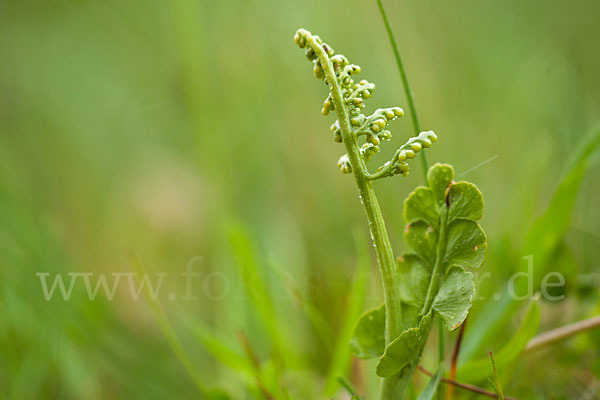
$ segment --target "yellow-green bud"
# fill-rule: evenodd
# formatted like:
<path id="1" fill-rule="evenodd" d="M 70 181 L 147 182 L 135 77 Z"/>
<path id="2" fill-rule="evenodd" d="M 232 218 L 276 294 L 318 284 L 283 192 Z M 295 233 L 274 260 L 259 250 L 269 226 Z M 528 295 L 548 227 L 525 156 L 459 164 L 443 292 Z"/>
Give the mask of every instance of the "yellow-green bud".
<path id="1" fill-rule="evenodd" d="M 333 103 L 329 97 L 325 100 L 321 113 L 326 116 L 334 109 Z"/>
<path id="2" fill-rule="evenodd" d="M 398 154 L 398 161 L 402 162 L 407 160 L 407 156 L 405 151 L 404 150 L 402 151 Z"/>
<path id="3" fill-rule="evenodd" d="M 348 65 L 348 60 L 342 55 L 339 54 L 332 57 L 331 56 L 331 61 L 334 66 L 336 69 Z"/>
<path id="4" fill-rule="evenodd" d="M 378 126 L 381 130 L 382 129 L 386 126 L 386 121 L 383 119 L 379 119 L 374 122 L 374 125 Z"/>
<path id="5" fill-rule="evenodd" d="M 394 119 L 396 116 L 393 110 L 388 109 L 384 111 L 384 113 L 385 117 L 389 120 Z"/>
<path id="6" fill-rule="evenodd" d="M 296 33 L 294 37 L 294 42 L 302 48 L 306 47 L 306 37 L 309 32 L 303 29 L 299 29 Z"/>
<path id="7" fill-rule="evenodd" d="M 367 85 L 368 83 L 368 81 L 366 80 L 361 80 L 359 83 L 362 85 Z"/>
<path id="8" fill-rule="evenodd" d="M 438 138 L 436 134 L 432 131 L 429 131 L 429 135 L 428 136 L 429 140 L 433 143 L 437 142 Z"/>
<path id="9" fill-rule="evenodd" d="M 409 159 L 410 159 L 414 158 L 416 154 L 415 153 L 413 150 L 407 149 L 408 150 L 404 150 L 404 155 Z"/>
<path id="10" fill-rule="evenodd" d="M 373 133 L 377 133 L 381 131 L 381 128 L 376 124 L 372 124 L 374 125 L 371 125 L 370 129 Z"/>
<path id="11" fill-rule="evenodd" d="M 356 106 L 361 106 L 363 104 L 363 100 L 360 98 L 353 98 L 352 100 L 351 98 L 351 103 Z"/>
<path id="12" fill-rule="evenodd" d="M 334 133 L 338 130 L 339 130 L 339 125 L 337 119 L 336 122 L 333 123 L 330 127 L 331 132 Z"/>
<path id="13" fill-rule="evenodd" d="M 432 142 L 427 138 L 423 138 L 421 141 L 423 147 L 428 148 L 432 146 Z"/>
<path id="14" fill-rule="evenodd" d="M 404 178 L 405 177 L 409 176 L 410 171 L 406 170 L 408 171 L 405 171 L 401 172 L 401 174 Z"/>
<path id="15" fill-rule="evenodd" d="M 359 126 L 360 124 L 360 119 L 356 117 L 354 117 L 350 119 L 350 123 L 354 126 Z"/>
<path id="16" fill-rule="evenodd" d="M 352 171 L 351 164 L 350 166 L 349 158 L 347 154 L 343 154 L 339 159 L 337 164 L 340 169 L 342 173 L 351 173 Z"/>
<path id="17" fill-rule="evenodd" d="M 374 135 L 368 135 L 366 139 L 366 141 L 376 146 L 380 144 L 380 140 L 378 136 Z"/>
<path id="18" fill-rule="evenodd" d="M 318 62 L 315 62 L 313 70 L 313 75 L 314 73 L 315 78 L 319 79 L 323 79 L 324 77 L 324 72 L 321 66 L 320 62 L 316 61 Z"/>
<path id="19" fill-rule="evenodd" d="M 364 159 L 368 161 L 375 154 L 380 151 L 380 148 L 376 145 L 374 145 L 370 143 L 365 143 L 361 148 L 361 155 L 362 153 Z"/>
<path id="20" fill-rule="evenodd" d="M 371 94 L 369 90 L 363 90 L 361 93 L 362 97 L 365 99 L 369 99 L 371 96 Z"/>
<path id="21" fill-rule="evenodd" d="M 334 132 L 334 141 L 338 143 L 342 143 L 343 139 L 340 130 L 338 130 Z"/>
<path id="22" fill-rule="evenodd" d="M 391 140 L 392 136 L 391 132 L 388 130 L 383 130 L 382 132 L 377 135 L 381 138 L 379 139 L 383 139 L 387 141 Z"/>
<path id="23" fill-rule="evenodd" d="M 421 144 L 417 142 L 411 144 L 411 149 L 415 152 L 419 152 L 422 148 Z"/>
<path id="24" fill-rule="evenodd" d="M 333 66 L 336 73 L 337 74 L 339 74 L 340 70 L 347 64 L 347 60 L 342 56 L 338 55 L 331 57 L 331 61 Z"/>
<path id="25" fill-rule="evenodd" d="M 393 110 L 394 114 L 398 117 L 402 117 L 404 115 L 404 111 L 399 107 L 394 107 Z"/>

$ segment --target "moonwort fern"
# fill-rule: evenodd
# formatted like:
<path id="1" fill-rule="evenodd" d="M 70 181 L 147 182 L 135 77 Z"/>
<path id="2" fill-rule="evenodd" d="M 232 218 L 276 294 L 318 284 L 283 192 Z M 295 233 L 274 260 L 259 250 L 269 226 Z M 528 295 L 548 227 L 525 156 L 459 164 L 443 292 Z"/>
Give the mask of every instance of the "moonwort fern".
<path id="1" fill-rule="evenodd" d="M 405 240 L 411 252 L 403 255 L 397 260 L 401 281 L 402 305 L 406 330 L 383 350 L 376 371 L 379 376 L 388 377 L 403 371 L 407 366 L 414 367 L 428 334 L 433 312 L 440 317 L 449 330 L 455 330 L 465 319 L 475 294 L 473 274 L 465 269 L 477 269 L 483 261 L 486 247 L 486 236 L 476 221 L 482 217 L 483 201 L 480 191 L 472 184 L 467 182 L 453 182 L 453 170 L 449 165 L 435 164 L 428 173 L 429 187 L 418 187 L 405 201 L 404 214 L 407 224 L 405 230 Z M 370 321 L 362 317 L 359 326 Z"/>
<path id="2" fill-rule="evenodd" d="M 395 260 L 384 222 L 373 187 L 373 181 L 396 175 L 406 176 L 409 172 L 408 160 L 438 140 L 433 131 L 422 132 L 399 147 L 392 158 L 372 173 L 367 169 L 367 163 L 380 148 L 381 143 L 392 138 L 391 132 L 386 129 L 391 121 L 403 115 L 403 111 L 398 107 L 379 109 L 368 115 L 364 114 L 365 101 L 372 96 L 376 85 L 365 80 L 356 83 L 352 77 L 360 72 L 360 67 L 350 63 L 342 54 L 335 54 L 331 46 L 304 29 L 300 29 L 293 38 L 313 64 L 313 74 L 328 85 L 330 91 L 321 110 L 325 116 L 334 111 L 338 119 L 331 125 L 334 140 L 344 144 L 347 153 L 339 157 L 338 166 L 342 172 L 353 174 L 369 224 L 383 283 L 384 305 L 366 313 L 360 318 L 350 345 L 354 354 L 360 358 L 380 357 L 375 371 L 382 379 L 381 399 L 403 399 L 430 332 L 433 318 L 438 315 L 450 331 L 457 328 L 466 319 L 475 291 L 472 274 L 467 270 L 478 268 L 483 261 L 486 248 L 486 236 L 477 222 L 483 215 L 483 197 L 473 183 L 454 182 L 453 169 L 450 165 L 436 164 L 427 173 L 428 186 L 418 188 L 405 199 L 404 216 L 406 221 L 405 240 L 411 251 Z"/>

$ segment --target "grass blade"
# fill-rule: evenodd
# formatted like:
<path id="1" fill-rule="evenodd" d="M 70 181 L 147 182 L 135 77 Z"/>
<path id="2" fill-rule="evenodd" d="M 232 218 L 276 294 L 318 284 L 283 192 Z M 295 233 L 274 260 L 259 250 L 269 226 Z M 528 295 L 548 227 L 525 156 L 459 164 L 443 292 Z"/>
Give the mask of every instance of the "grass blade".
<path id="1" fill-rule="evenodd" d="M 540 318 L 540 311 L 538 301 L 536 300 L 530 302 L 527 310 L 522 320 L 521 325 L 510 341 L 503 346 L 500 350 L 496 352 L 496 359 L 499 366 L 505 368 L 509 366 L 516 361 L 527 345 L 527 344 L 536 334 L 539 326 Z M 457 378 L 462 381 L 473 382 L 483 381 L 494 373 L 490 369 L 489 358 L 484 358 L 471 361 L 459 367 L 457 373 Z"/>
<path id="2" fill-rule="evenodd" d="M 177 335 L 164 309 L 158 300 L 153 300 L 150 295 L 148 286 L 144 286 L 144 296 L 152 312 L 159 327 L 172 350 L 196 385 L 202 397 L 207 398 L 209 392 L 202 381 L 201 374 L 196 368 L 186 352 L 183 345 Z M 132 253 L 132 263 L 137 271 L 141 276 L 145 276 L 146 272 L 138 257 Z"/>
<path id="3" fill-rule="evenodd" d="M 272 264 L 271 265 L 272 270 L 287 289 L 292 298 L 299 304 L 311 325 L 321 340 L 325 345 L 328 351 L 331 352 L 333 347 L 333 333 L 329 324 L 324 316 L 315 303 L 310 298 L 286 271 L 279 267 Z"/>
<path id="4" fill-rule="evenodd" d="M 392 28 L 381 0 L 376 0 L 383 22 L 385 26 L 400 76 L 403 83 L 404 90 L 409 110 L 413 124 L 415 136 L 416 136 L 421 132 L 416 110 L 416 108 L 411 90 L 403 63 L 399 51 Z M 428 161 L 424 150 L 421 157 L 425 182 L 427 182 Z"/>
<path id="5" fill-rule="evenodd" d="M 489 353 L 491 360 L 494 376 L 494 388 L 500 400 L 504 400 L 504 395 L 502 389 L 502 388 L 497 370 L 495 361 L 493 356 L 493 352 L 489 352 Z"/>
<path id="6" fill-rule="evenodd" d="M 226 366 L 232 370 L 237 372 L 240 377 L 249 378 L 253 373 L 253 369 L 246 357 L 238 350 L 238 344 L 212 331 L 200 321 L 194 321 L 186 325 L 206 351 L 222 364 Z"/>
<path id="7" fill-rule="evenodd" d="M 352 285 L 349 293 L 347 310 L 341 331 L 338 336 L 332 359 L 326 379 L 325 392 L 326 396 L 332 396 L 338 384 L 338 377 L 346 375 L 351 360 L 350 343 L 356 323 L 363 307 L 366 294 L 366 290 L 370 267 L 368 253 L 366 248 L 364 235 L 357 230 L 354 233 L 354 239 L 358 262 L 357 267 L 356 276 Z"/>
<path id="8" fill-rule="evenodd" d="M 539 287 L 540 281 L 557 247 L 561 246 L 562 240 L 569 227 L 572 211 L 576 201 L 578 192 L 586 172 L 597 157 L 600 146 L 600 124 L 597 124 L 591 132 L 583 141 L 578 150 L 574 154 L 545 211 L 533 224 L 527 234 L 520 255 L 530 255 L 534 257 L 533 267 L 534 291 Z M 509 319 L 518 306 L 518 302 L 511 300 L 505 289 L 501 300 L 497 302 L 490 302 L 485 305 L 471 325 L 461 353 L 461 360 L 465 361 L 471 359 L 477 351 L 481 350 L 483 343 L 497 332 Z M 526 289 L 522 286 L 527 283 L 523 280 L 515 280 L 515 291 L 520 294 Z"/>
<path id="9" fill-rule="evenodd" d="M 252 308 L 256 313 L 269 338 L 273 348 L 273 356 L 283 362 L 284 360 L 289 361 L 287 349 L 285 344 L 283 331 L 280 327 L 279 321 L 265 277 L 264 272 L 257 261 L 249 233 L 241 223 L 236 223 L 229 226 L 228 233 L 232 249 L 237 261 L 239 272 L 244 284 L 244 288 L 248 295 L 252 304 Z"/>
<path id="10" fill-rule="evenodd" d="M 417 400 L 430 400 L 434 399 L 439 387 L 441 380 L 443 376 L 444 372 L 442 365 L 440 365 L 437 371 L 428 383 L 422 392 L 418 396 Z"/>

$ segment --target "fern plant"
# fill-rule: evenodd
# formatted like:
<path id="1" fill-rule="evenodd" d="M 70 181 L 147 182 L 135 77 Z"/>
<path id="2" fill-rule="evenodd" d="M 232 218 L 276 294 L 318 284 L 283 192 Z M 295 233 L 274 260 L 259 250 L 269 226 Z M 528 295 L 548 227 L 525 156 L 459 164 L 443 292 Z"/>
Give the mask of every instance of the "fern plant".
<path id="1" fill-rule="evenodd" d="M 293 39 L 304 50 L 307 57 L 313 64 L 313 74 L 328 85 L 329 91 L 322 108 L 323 116 L 335 111 L 337 119 L 331 126 L 334 140 L 344 145 L 346 152 L 338 161 L 338 166 L 343 173 L 352 173 L 366 214 L 380 270 L 383 287 L 384 303 L 381 307 L 367 312 L 359 319 L 351 345 L 352 352 L 359 358 L 379 358 L 375 373 L 382 378 L 381 399 L 403 399 L 426 343 L 434 317 L 441 318 L 448 330 L 454 330 L 463 323 L 471 306 L 475 291 L 473 276 L 469 269 L 476 269 L 482 264 L 486 249 L 486 236 L 477 222 L 483 215 L 483 198 L 476 186 L 467 182 L 455 182 L 451 165 L 435 164 L 427 173 L 427 187 L 419 187 L 410 194 L 404 202 L 405 240 L 411 251 L 395 259 L 373 184 L 375 180 L 398 175 L 407 176 L 409 172 L 408 160 L 437 141 L 437 135 L 432 131 L 421 132 L 398 148 L 391 160 L 378 167 L 375 172 L 368 172 L 367 163 L 379 150 L 382 143 L 391 139 L 391 132 L 387 128 L 390 122 L 404 115 L 400 107 L 378 109 L 369 115 L 364 114 L 365 101 L 372 96 L 376 85 L 365 80 L 355 82 L 354 78 L 360 71 L 360 67 L 351 63 L 342 54 L 335 54 L 333 48 L 306 30 L 300 28 Z"/>

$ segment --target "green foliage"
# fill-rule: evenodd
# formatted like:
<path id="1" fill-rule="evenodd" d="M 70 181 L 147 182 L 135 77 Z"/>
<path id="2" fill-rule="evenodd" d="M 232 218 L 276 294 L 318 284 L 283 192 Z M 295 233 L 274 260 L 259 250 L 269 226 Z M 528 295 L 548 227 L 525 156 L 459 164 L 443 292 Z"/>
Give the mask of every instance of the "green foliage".
<path id="1" fill-rule="evenodd" d="M 497 395 L 499 400 L 504 400 L 504 396 L 500 379 L 493 354 L 492 352 L 489 352 L 494 375 L 493 388 Z"/>
<path id="2" fill-rule="evenodd" d="M 559 244 L 568 228 L 579 189 L 586 172 L 599 153 L 600 145 L 600 124 L 597 124 L 581 142 L 578 149 L 572 154 L 571 159 L 545 211 L 533 224 L 527 234 L 523 248 L 523 254 L 532 255 L 537 259 L 536 263 L 541 269 L 546 267 L 553 251 Z"/>
<path id="3" fill-rule="evenodd" d="M 464 271 L 463 267 L 453 266 L 447 274 L 434 300 L 432 307 L 435 311 L 444 321 L 449 330 L 454 330 L 464 321 L 472 304 L 472 301 L 475 294 L 475 288 L 472 273 Z"/>
<path id="4" fill-rule="evenodd" d="M 528 256 L 533 256 L 533 291 L 539 290 L 541 279 L 548 270 L 553 255 L 563 244 L 564 237 L 567 232 L 576 200 L 586 172 L 598 156 L 600 148 L 600 124 L 596 124 L 586 136 L 573 154 L 569 163 L 548 203 L 547 207 L 526 232 L 523 244 L 518 254 Z M 462 353 L 465 360 L 472 358 L 475 352 L 507 322 L 518 308 L 518 302 L 512 300 L 505 293 L 502 301 L 486 304 L 477 319 L 472 321 Z M 516 280 L 515 285 L 515 292 L 522 293 L 525 289 L 525 280 Z M 573 275 L 568 271 L 557 271 L 568 275 Z M 511 263 L 515 260 L 507 259 L 504 263 Z M 552 262 L 552 268 L 556 267 L 558 263 Z M 511 238 L 515 234 L 511 231 Z M 573 262 L 566 265 L 572 266 Z"/>
<path id="5" fill-rule="evenodd" d="M 444 374 L 444 369 L 442 365 L 440 365 L 437 371 L 434 375 L 430 380 L 418 397 L 417 400 L 433 400 L 435 396 L 438 391 L 439 386 Z"/>
<path id="6" fill-rule="evenodd" d="M 170 320 L 164 309 L 160 303 L 151 299 L 149 290 L 145 290 L 144 295 L 151 309 L 155 319 L 168 343 L 172 350 L 196 385 L 198 390 L 203 397 L 207 397 L 208 390 L 203 382 L 201 374 L 187 353 Z M 146 275 L 146 270 L 136 255 L 132 256 L 132 263 L 134 267 L 140 275 Z"/>
<path id="7" fill-rule="evenodd" d="M 160 301 L 207 387 L 221 387 L 233 399 L 262 399 L 254 381 L 236 372 L 237 359 L 227 360 L 223 345 L 239 354 L 235 332 L 243 328 L 266 369 L 281 369 L 269 359 L 277 356 L 240 275 L 221 222 L 234 218 L 245 222 L 263 276 L 274 263 L 301 289 L 305 301 L 297 301 L 276 278 L 267 280 L 286 340 L 301 357 L 302 367 L 285 365 L 282 381 L 296 399 L 319 399 L 337 345 L 349 347 L 342 334 L 356 262 L 349 232 L 360 224 L 350 179 L 330 179 L 342 147 L 328 142 L 328 125 L 317 111 L 317 99 L 327 86 L 305 75 L 310 66 L 290 43 L 291 27 L 304 23 L 335 37 L 336 48 L 353 57 L 376 84 L 373 109 L 397 104 L 406 111 L 401 124 L 392 126 L 393 139 L 368 161 L 374 168 L 408 137 L 419 133 L 410 124 L 411 108 L 403 93 L 374 2 L 218 2 L 111 0 L 104 2 L 4 2 L 0 16 L 0 99 L 0 305 L 0 399 L 187 399 L 201 397 L 143 302 L 131 302 L 123 285 L 112 302 L 101 294 L 92 302 L 78 284 L 70 301 L 44 301 L 35 272 L 64 273 L 82 271 L 107 274 L 131 271 L 126 252 L 133 248 L 151 272 L 169 272 Z M 542 215 L 566 171 L 565 156 L 580 157 L 577 144 L 600 113 L 600 59 L 586 44 L 600 35 L 597 2 L 548 1 L 541 7 L 515 0 L 504 2 L 393 2 L 385 0 L 406 64 L 425 130 L 434 128 L 444 147 L 416 154 L 453 163 L 457 176 L 497 154 L 494 160 L 460 178 L 476 182 L 486 197 L 485 229 L 491 245 L 483 268 L 494 277 L 483 281 L 476 294 L 490 300 L 517 267 L 524 267 L 522 247 L 529 220 Z M 553 270 L 568 272 L 565 303 L 544 303 L 545 330 L 598 313 L 599 292 L 590 274 L 597 273 L 599 217 L 596 163 L 575 188 L 575 205 L 553 213 L 544 229 L 557 229 L 559 246 L 574 256 L 556 266 L 553 248 L 538 247 L 535 268 L 547 249 Z M 573 399 L 586 397 L 581 382 L 591 379 L 589 367 L 600 359 L 597 335 L 586 335 L 551 351 L 520 355 L 515 372 L 527 372 L 527 378 L 503 381 L 506 394 L 520 398 Z M 479 300 L 470 311 L 461 356 L 476 343 L 466 360 L 485 356 L 508 341 L 518 309 L 506 307 L 500 320 Z M 409 178 L 374 182 L 392 237 L 401 229 L 402 207 L 396 204 L 421 182 L 424 169 L 413 160 Z M 361 393 L 374 400 L 381 382 L 368 367 L 372 362 L 356 361 L 351 375 Z M 193 292 L 198 300 L 180 301 L 186 290 L 182 277 L 187 259 L 201 254 L 206 260 L 194 265 Z M 217 301 L 205 297 L 205 288 L 219 295 L 221 272 L 232 282 L 231 294 Z M 199 320 L 222 344 L 198 334 L 188 320 Z M 377 292 L 375 270 L 367 279 L 369 299 Z M 402 304 L 402 321 L 420 312 Z M 426 366 L 434 366 L 434 348 L 427 350 Z M 542 36 L 545 43 L 532 53 L 532 43 Z M 473 398 L 458 388 L 454 398 Z M 478 326 L 492 320 L 500 328 Z M 403 243 L 395 242 L 393 247 L 404 252 Z M 371 299 L 366 309 L 382 303 Z M 341 390 L 328 398 L 344 398 Z"/>
<path id="8" fill-rule="evenodd" d="M 365 300 L 370 266 L 371 266 L 362 234 L 355 233 L 355 244 L 358 263 L 353 281 L 347 296 L 347 304 L 342 327 L 339 333 L 327 375 L 325 386 L 325 394 L 329 396 L 333 395 L 337 378 L 346 374 L 349 369 L 352 355 L 350 350 L 347 345 L 353 337 L 353 331 L 356 320 L 359 316 Z M 385 317 L 383 323 L 385 323 Z"/>
<path id="9" fill-rule="evenodd" d="M 486 237 L 476 220 L 483 216 L 483 202 L 481 194 L 475 186 L 466 182 L 453 183 L 453 169 L 450 165 L 435 164 L 428 172 L 429 187 L 419 187 L 406 198 L 404 211 L 406 220 L 405 239 L 412 252 L 399 258 L 398 265 L 402 278 L 403 311 L 414 318 L 412 325 L 386 347 L 375 370 L 379 376 L 390 377 L 401 372 L 406 366 L 411 365 L 419 358 L 431 328 L 432 310 L 443 319 L 449 330 L 456 329 L 465 319 L 471 306 L 475 292 L 473 277 L 465 268 L 477 269 L 483 261 L 486 247 Z M 385 319 L 384 306 L 363 315 L 358 323 L 352 343 L 353 353 L 362 358 L 374 357 L 381 354 L 383 340 L 382 332 Z"/>
<path id="10" fill-rule="evenodd" d="M 413 312 L 410 314 L 415 314 L 421 311 L 424 300 L 426 296 L 429 283 L 431 276 L 431 267 L 426 266 L 423 260 L 416 254 L 409 253 L 402 256 L 397 259 L 397 265 L 401 278 L 401 282 L 400 289 L 402 294 L 403 306 L 409 311 L 412 307 Z M 409 322 L 410 326 L 414 325 L 415 321 Z"/>
<path id="11" fill-rule="evenodd" d="M 338 381 L 342 387 L 344 387 L 350 396 L 351 396 L 351 400 L 360 400 L 360 398 L 356 393 L 356 391 L 352 385 L 349 381 L 342 377 L 338 377 Z"/>
<path id="12" fill-rule="evenodd" d="M 244 288 L 253 306 L 253 310 L 257 315 L 261 322 L 270 340 L 275 351 L 276 357 L 289 359 L 293 357 L 288 350 L 286 342 L 284 337 L 281 333 L 283 329 L 276 314 L 272 297 L 266 277 L 262 269 L 257 260 L 252 242 L 249 234 L 246 229 L 242 224 L 232 223 L 228 230 L 231 245 L 233 254 L 237 257 L 238 263 L 239 275 L 244 283 Z"/>
<path id="13" fill-rule="evenodd" d="M 444 320 L 449 329 L 456 329 L 464 319 L 471 305 L 475 290 L 471 272 L 465 272 L 465 268 L 477 269 L 483 261 L 487 244 L 484 232 L 476 221 L 483 216 L 483 199 L 481 193 L 473 184 L 466 182 L 453 183 L 454 172 L 450 165 L 436 164 L 429 169 L 428 176 L 429 187 L 419 187 L 405 199 L 404 214 L 407 225 L 405 229 L 405 239 L 412 252 L 400 258 L 399 267 L 407 283 L 404 288 L 406 293 L 405 302 L 422 309 L 421 315 L 427 313 L 433 304 L 434 309 Z"/>
<path id="14" fill-rule="evenodd" d="M 379 357 L 383 354 L 385 347 L 385 304 L 378 308 L 368 311 L 362 315 L 359 319 L 352 338 L 350 342 L 351 350 L 356 357 L 365 359 Z"/>
<path id="15" fill-rule="evenodd" d="M 481 193 L 472 183 L 453 181 L 454 173 L 450 165 L 435 164 L 428 173 L 429 187 L 419 187 L 409 195 L 405 201 L 404 213 L 406 222 L 405 239 L 412 252 L 399 257 L 397 266 L 401 277 L 402 310 L 408 328 L 386 346 L 385 337 L 386 309 L 382 306 L 363 314 L 357 324 L 351 344 L 352 351 L 358 358 L 372 358 L 381 356 L 376 368 L 376 374 L 385 378 L 401 373 L 406 367 L 416 365 L 431 329 L 432 311 L 440 316 L 449 330 L 456 329 L 465 319 L 471 306 L 475 292 L 473 277 L 465 268 L 476 269 L 482 264 L 486 247 L 486 237 L 476 220 L 483 216 L 483 201 Z"/>
<path id="16" fill-rule="evenodd" d="M 476 221 L 483 216 L 483 198 L 478 189 L 469 182 L 453 182 L 454 174 L 450 165 L 436 164 L 429 169 L 428 176 L 429 187 L 418 187 L 405 200 L 404 214 L 406 222 L 405 237 L 407 244 L 414 253 L 407 253 L 398 259 L 397 268 L 400 275 L 403 317 L 407 328 L 395 339 L 386 346 L 384 333 L 386 320 L 386 308 L 382 306 L 363 314 L 357 324 L 351 346 L 353 353 L 360 358 L 372 358 L 381 356 L 375 371 L 381 377 L 388 378 L 400 373 L 407 367 L 414 367 L 419 358 L 428 337 L 434 312 L 440 316 L 449 330 L 454 330 L 464 321 L 472 304 L 475 291 L 472 273 L 464 269 L 478 269 L 483 261 L 487 244 L 485 234 Z"/>
<path id="17" fill-rule="evenodd" d="M 418 326 L 404 331 L 399 337 L 394 340 L 387 346 L 376 367 L 376 374 L 381 377 L 391 377 L 400 372 L 407 366 L 414 362 L 415 358 L 419 358 L 426 341 L 431 328 L 432 318 L 432 314 L 430 312 L 422 318 Z"/>
<path id="18" fill-rule="evenodd" d="M 238 379 L 248 381 L 253 374 L 253 369 L 251 364 L 240 349 L 239 343 L 234 342 L 228 338 L 212 330 L 208 327 L 200 320 L 194 320 L 193 323 L 188 323 L 186 327 L 202 347 L 216 360 L 223 365 L 227 366 Z"/>
<path id="19" fill-rule="evenodd" d="M 528 306 L 519 328 L 511 339 L 501 349 L 494 351 L 496 364 L 501 369 L 505 369 L 517 360 L 528 343 L 537 333 L 540 321 L 540 308 L 537 300 L 532 300 Z M 470 382 L 475 382 L 484 380 L 494 374 L 488 356 L 484 358 L 473 360 L 460 366 L 457 371 L 457 377 L 462 380 Z"/>

